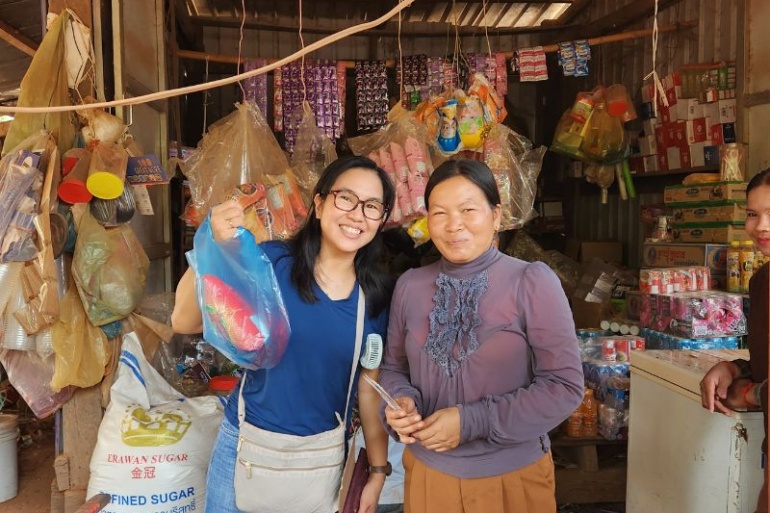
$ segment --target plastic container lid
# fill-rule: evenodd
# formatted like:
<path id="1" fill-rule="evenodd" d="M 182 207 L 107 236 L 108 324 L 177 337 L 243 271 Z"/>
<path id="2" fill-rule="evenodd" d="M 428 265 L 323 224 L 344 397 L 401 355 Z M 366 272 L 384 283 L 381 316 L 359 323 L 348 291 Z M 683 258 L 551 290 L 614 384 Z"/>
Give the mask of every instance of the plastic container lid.
<path id="1" fill-rule="evenodd" d="M 238 378 L 234 376 L 224 375 L 216 376 L 211 378 L 209 382 L 209 389 L 213 391 L 224 392 L 230 392 L 234 390 L 238 382 Z"/>
<path id="2" fill-rule="evenodd" d="M 94 195 L 87 189 L 86 184 L 82 181 L 74 179 L 70 179 L 59 184 L 57 189 L 57 193 L 60 199 L 69 204 L 86 203 L 90 201 Z"/>
<path id="3" fill-rule="evenodd" d="M 108 200 L 117 198 L 123 193 L 124 185 L 124 181 L 113 173 L 102 171 L 91 173 L 86 182 L 88 190 L 95 197 Z"/>

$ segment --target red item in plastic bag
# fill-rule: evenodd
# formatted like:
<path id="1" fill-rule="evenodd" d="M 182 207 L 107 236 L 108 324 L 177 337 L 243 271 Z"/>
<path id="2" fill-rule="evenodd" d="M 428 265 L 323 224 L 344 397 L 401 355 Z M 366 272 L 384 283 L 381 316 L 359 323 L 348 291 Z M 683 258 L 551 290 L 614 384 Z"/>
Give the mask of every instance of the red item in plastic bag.
<path id="1" fill-rule="evenodd" d="M 245 300 L 231 287 L 214 275 L 204 275 L 201 277 L 203 284 L 204 307 L 216 325 L 216 329 L 226 336 L 237 348 L 246 351 L 255 351 L 261 349 L 266 339 L 252 319 L 255 313 Z"/>

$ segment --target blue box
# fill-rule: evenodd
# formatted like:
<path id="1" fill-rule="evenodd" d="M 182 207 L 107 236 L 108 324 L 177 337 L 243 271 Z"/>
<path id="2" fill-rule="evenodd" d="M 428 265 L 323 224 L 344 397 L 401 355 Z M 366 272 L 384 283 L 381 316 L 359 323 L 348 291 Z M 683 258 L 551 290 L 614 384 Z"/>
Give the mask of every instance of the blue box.
<path id="1" fill-rule="evenodd" d="M 735 123 L 722 123 L 723 141 L 725 144 L 729 143 L 733 143 L 737 140 L 736 136 Z"/>
<path id="2" fill-rule="evenodd" d="M 720 155 L 719 146 L 714 145 L 712 146 L 704 146 L 704 166 L 714 168 L 718 168 L 720 164 Z"/>

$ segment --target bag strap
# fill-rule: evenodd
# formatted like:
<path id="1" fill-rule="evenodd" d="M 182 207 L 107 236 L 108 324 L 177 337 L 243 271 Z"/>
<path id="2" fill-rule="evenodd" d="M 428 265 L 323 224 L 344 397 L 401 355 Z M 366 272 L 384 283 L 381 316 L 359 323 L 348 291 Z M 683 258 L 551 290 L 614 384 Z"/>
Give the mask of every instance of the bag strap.
<path id="1" fill-rule="evenodd" d="M 343 416 L 342 425 L 345 426 L 349 409 L 353 385 L 355 374 L 362 349 L 362 343 L 364 327 L 365 305 L 365 295 L 363 290 L 359 284 L 358 290 L 359 294 L 358 298 L 357 311 L 356 333 L 355 338 L 354 353 L 348 385 L 345 410 Z M 238 400 L 238 417 L 239 427 L 241 427 L 245 421 L 246 414 L 245 407 L 245 402 L 243 398 L 243 390 L 248 374 L 245 370 L 240 384 Z"/>
<path id="2" fill-rule="evenodd" d="M 349 409 L 354 379 L 360 356 L 362 349 L 362 343 L 364 327 L 365 305 L 365 295 L 363 290 L 359 284 L 358 288 L 359 292 L 357 314 L 356 333 L 354 355 L 351 367 L 351 373 L 349 379 L 347 396 L 345 409 L 343 417 L 343 425 L 346 425 L 347 416 Z"/>

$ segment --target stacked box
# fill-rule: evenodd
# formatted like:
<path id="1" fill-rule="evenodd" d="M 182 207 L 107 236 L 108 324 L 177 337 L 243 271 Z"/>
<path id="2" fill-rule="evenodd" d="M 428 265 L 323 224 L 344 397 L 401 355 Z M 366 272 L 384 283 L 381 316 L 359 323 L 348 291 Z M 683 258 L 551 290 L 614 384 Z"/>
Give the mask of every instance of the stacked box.
<path id="1" fill-rule="evenodd" d="M 718 202 L 746 202 L 746 182 L 732 181 L 734 182 L 721 182 L 693 185 L 675 185 L 665 187 L 664 194 L 664 200 L 665 204 L 675 208 L 694 203 L 705 204 L 698 206 L 711 205 Z"/>
<path id="2" fill-rule="evenodd" d="M 727 244 L 674 243 L 654 243 L 644 242 L 642 252 L 642 267 L 647 268 L 661 267 L 665 268 L 678 267 L 703 266 L 708 268 L 710 275 L 710 285 L 712 289 L 723 290 L 726 284 L 726 262 Z"/>
<path id="3" fill-rule="evenodd" d="M 737 109 L 735 65 L 719 63 L 709 63 L 684 66 L 680 71 L 666 76 L 662 81 L 665 91 L 666 106 L 661 95 L 657 101 L 657 105 L 653 106 L 654 90 L 652 83 L 645 84 L 641 89 L 642 105 L 639 110 L 645 137 L 656 136 L 655 145 L 640 139 L 640 152 L 632 157 L 636 160 L 634 168 L 637 172 L 664 171 L 705 167 L 717 170 L 719 146 L 737 141 L 735 126 Z M 650 155 L 657 155 L 656 159 L 641 159 Z"/>
<path id="4" fill-rule="evenodd" d="M 741 201 L 725 201 L 723 202 L 718 202 L 702 204 L 697 203 L 681 205 L 673 209 L 674 223 L 680 224 L 724 222 L 734 224 L 744 224 L 746 217 L 745 206 L 745 202 Z"/>

